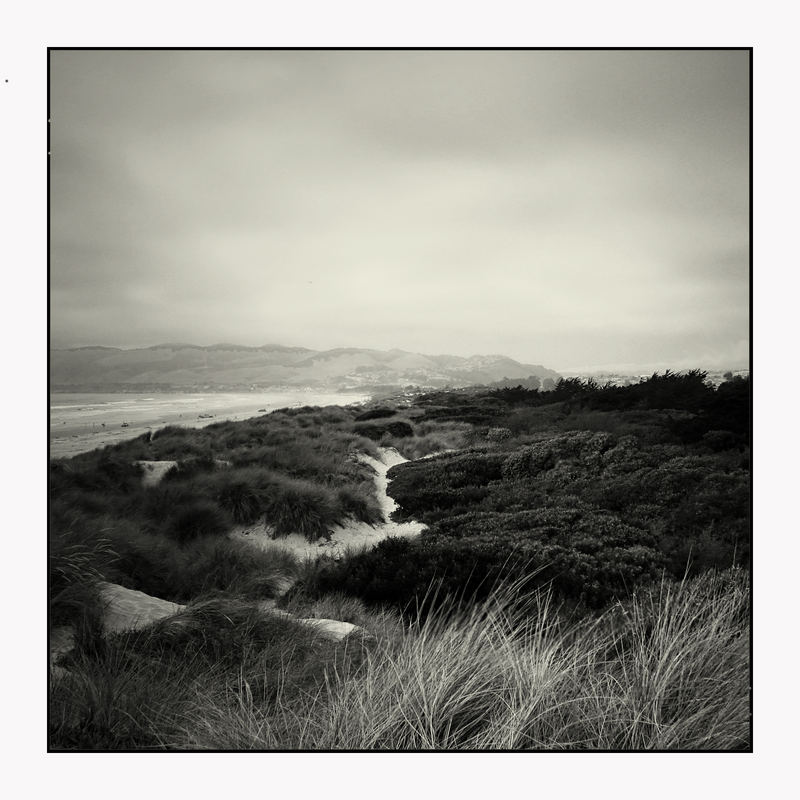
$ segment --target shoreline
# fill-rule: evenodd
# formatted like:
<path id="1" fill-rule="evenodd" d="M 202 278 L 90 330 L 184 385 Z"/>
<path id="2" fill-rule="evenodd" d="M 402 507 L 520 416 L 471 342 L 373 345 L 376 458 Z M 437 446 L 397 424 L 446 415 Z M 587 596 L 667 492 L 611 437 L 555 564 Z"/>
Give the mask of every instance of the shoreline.
<path id="1" fill-rule="evenodd" d="M 119 443 L 170 425 L 199 429 L 218 422 L 244 420 L 285 408 L 336 405 L 341 406 L 361 404 L 370 401 L 370 394 L 358 394 L 303 392 L 244 393 L 164 393 L 160 395 L 151 392 L 134 394 L 102 393 L 59 393 L 57 398 L 72 397 L 73 403 L 53 402 L 55 396 L 50 395 L 49 420 L 49 459 L 69 457 Z"/>

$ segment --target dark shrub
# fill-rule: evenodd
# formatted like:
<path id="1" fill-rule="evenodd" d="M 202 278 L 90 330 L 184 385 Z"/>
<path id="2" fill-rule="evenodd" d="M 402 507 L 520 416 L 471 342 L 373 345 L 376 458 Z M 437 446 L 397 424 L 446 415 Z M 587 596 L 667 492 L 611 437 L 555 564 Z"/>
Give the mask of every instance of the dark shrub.
<path id="1" fill-rule="evenodd" d="M 107 450 L 80 455 L 68 461 L 62 460 L 50 462 L 51 491 L 55 494 L 66 489 L 75 488 L 89 491 L 110 492 L 131 492 L 140 488 L 143 472 L 142 467 L 125 457 Z"/>
<path id="2" fill-rule="evenodd" d="M 702 435 L 702 443 L 707 447 L 714 452 L 719 452 L 737 447 L 741 444 L 740 438 L 731 431 L 721 430 L 711 430 Z"/>
<path id="3" fill-rule="evenodd" d="M 186 542 L 201 536 L 214 535 L 222 536 L 231 528 L 231 518 L 212 501 L 199 499 L 171 513 L 167 519 L 164 532 L 181 543 Z"/>
<path id="4" fill-rule="evenodd" d="M 379 425 L 366 425 L 364 424 L 356 425 L 354 429 L 357 434 L 378 441 L 385 435 L 393 436 L 399 438 L 403 438 L 413 436 L 414 432 L 412 427 L 408 423 L 401 421 L 397 421 Z"/>
<path id="5" fill-rule="evenodd" d="M 622 543 L 630 532 L 614 520 L 605 520 L 607 530 L 576 532 L 571 541 L 560 542 L 559 538 L 539 537 L 526 531 L 487 533 L 483 527 L 477 535 L 456 539 L 439 536 L 433 531 L 416 540 L 386 539 L 371 550 L 328 563 L 316 572 L 311 585 L 305 587 L 310 594 L 340 591 L 374 605 L 390 604 L 415 614 L 419 608 L 425 613 L 449 596 L 467 600 L 485 598 L 499 581 L 525 578 L 530 588 L 546 587 L 552 590 L 556 599 L 581 602 L 590 607 L 600 608 L 616 597 L 624 596 L 634 587 L 657 577 L 662 562 L 657 551 L 647 545 Z"/>
<path id="6" fill-rule="evenodd" d="M 677 440 L 683 443 L 688 444 L 699 442 L 709 430 L 709 422 L 704 416 L 698 415 L 693 415 L 689 417 L 684 417 L 672 418 L 668 420 L 668 429 Z"/>
<path id="7" fill-rule="evenodd" d="M 465 545 L 459 542 L 443 542 L 423 537 L 419 539 L 387 538 L 371 550 L 361 552 L 336 562 L 330 561 L 321 564 L 303 589 L 311 595 L 339 592 L 358 597 L 369 605 L 391 605 L 412 618 L 425 616 L 433 609 L 446 604 L 448 597 L 463 601 L 470 601 L 488 596 L 494 586 L 505 577 L 518 577 L 525 573 L 524 565 L 507 552 L 486 544 L 477 547 L 472 543 Z"/>
<path id="8" fill-rule="evenodd" d="M 366 411 L 358 415 L 354 418 L 356 422 L 359 422 L 389 417 L 394 416 L 396 412 L 394 409 L 384 408 L 378 408 Z"/>
<path id="9" fill-rule="evenodd" d="M 388 492 L 401 508 L 397 518 L 414 517 L 427 522 L 425 514 L 453 508 L 460 505 L 479 502 L 491 493 L 491 484 L 502 477 L 502 465 L 505 457 L 503 453 L 480 451 L 468 451 L 464 453 L 445 454 L 421 461 L 404 463 L 391 468 L 387 474 L 390 481 Z"/>
<path id="10" fill-rule="evenodd" d="M 738 435 L 744 443 L 749 443 L 751 418 L 751 383 L 750 378 L 743 378 L 738 376 L 721 384 L 710 399 L 704 412 L 709 422 L 708 426 L 710 430 L 728 430 Z"/>
<path id="11" fill-rule="evenodd" d="M 191 505 L 196 501 L 207 500 L 199 486 L 180 481 L 173 481 L 159 484 L 144 491 L 141 498 L 141 503 L 138 509 L 139 513 L 148 520 L 158 523 L 163 522 L 175 514 L 179 508 Z"/>
<path id="12" fill-rule="evenodd" d="M 405 422 L 401 421 L 386 423 L 385 429 L 388 434 L 395 437 L 400 438 L 410 437 L 414 435 L 414 432 L 412 426 Z"/>

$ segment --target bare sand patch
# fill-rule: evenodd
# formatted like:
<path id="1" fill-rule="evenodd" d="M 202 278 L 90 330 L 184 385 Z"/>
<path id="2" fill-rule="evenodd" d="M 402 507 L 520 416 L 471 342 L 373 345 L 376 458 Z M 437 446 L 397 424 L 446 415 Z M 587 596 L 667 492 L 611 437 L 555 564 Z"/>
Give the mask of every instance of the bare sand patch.
<path id="1" fill-rule="evenodd" d="M 105 635 L 146 627 L 162 619 L 176 614 L 183 610 L 185 606 L 148 595 L 140 591 L 129 589 L 117 584 L 101 582 L 99 588 L 104 605 L 103 628 Z M 64 670 L 54 665 L 56 661 L 74 648 L 75 640 L 74 632 L 70 626 L 55 627 L 50 633 L 49 642 L 51 676 L 55 678 L 64 675 Z"/>
<path id="2" fill-rule="evenodd" d="M 163 619 L 175 616 L 186 610 L 187 606 L 168 601 L 112 583 L 102 582 L 99 586 L 104 603 L 103 630 L 106 635 L 145 628 Z M 275 599 L 259 603 L 258 608 L 262 613 L 289 618 L 314 630 L 318 635 L 340 641 L 355 632 L 370 637 L 365 630 L 349 622 L 318 618 L 297 618 L 287 612 L 274 607 Z M 74 648 L 76 635 L 70 626 L 55 627 L 50 633 L 50 679 L 54 681 L 64 677 L 69 672 L 55 663 Z"/>
<path id="3" fill-rule="evenodd" d="M 104 628 L 106 635 L 126 630 L 134 630 L 145 627 L 166 617 L 174 615 L 184 610 L 185 606 L 148 595 L 142 592 L 126 588 L 116 584 L 104 582 L 99 585 L 103 601 L 107 604 L 104 619 Z"/>
<path id="4" fill-rule="evenodd" d="M 297 621 L 312 628 L 317 634 L 336 640 L 340 640 L 354 633 L 361 633 L 364 635 L 368 635 L 364 629 L 357 626 L 352 623 L 336 620 L 316 618 L 302 618 Z"/>
<path id="5" fill-rule="evenodd" d="M 146 487 L 157 485 L 168 471 L 173 467 L 177 466 L 178 462 L 173 460 L 157 461 L 152 461 L 142 460 L 134 462 L 143 468 L 143 472 L 142 485 Z"/>

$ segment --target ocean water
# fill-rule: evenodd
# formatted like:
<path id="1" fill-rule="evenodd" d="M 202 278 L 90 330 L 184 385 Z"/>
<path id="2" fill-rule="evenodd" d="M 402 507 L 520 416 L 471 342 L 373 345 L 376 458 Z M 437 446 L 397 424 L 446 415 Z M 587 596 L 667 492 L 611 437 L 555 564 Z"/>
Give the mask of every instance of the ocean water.
<path id="1" fill-rule="evenodd" d="M 344 405 L 366 401 L 370 395 L 292 391 L 287 392 L 207 393 L 200 394 L 170 393 L 129 394 L 59 393 L 50 394 L 50 457 L 69 456 L 115 443 L 167 425 L 198 427 L 225 420 L 242 420 L 280 408 L 305 406 Z"/>

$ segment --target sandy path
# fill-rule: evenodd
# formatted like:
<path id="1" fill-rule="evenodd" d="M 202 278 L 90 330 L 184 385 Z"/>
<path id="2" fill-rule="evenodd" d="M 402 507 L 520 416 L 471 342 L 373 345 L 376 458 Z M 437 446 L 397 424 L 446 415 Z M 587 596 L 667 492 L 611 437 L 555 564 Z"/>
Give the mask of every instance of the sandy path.
<path id="1" fill-rule="evenodd" d="M 280 548 L 291 552 L 301 559 L 314 558 L 322 554 L 340 556 L 347 550 L 373 546 L 387 537 L 416 537 L 426 528 L 424 524 L 416 522 L 398 523 L 391 520 L 390 515 L 397 508 L 397 504 L 386 492 L 388 485 L 387 472 L 393 466 L 408 461 L 393 448 L 379 448 L 381 452 L 381 461 L 363 454 L 359 457 L 362 462 L 367 464 L 375 470 L 374 478 L 379 502 L 386 521 L 373 527 L 366 523 L 355 520 L 333 529 L 331 540 L 310 543 L 300 533 L 272 539 L 272 529 L 262 523 L 234 528 L 230 536 L 269 550 Z"/>

